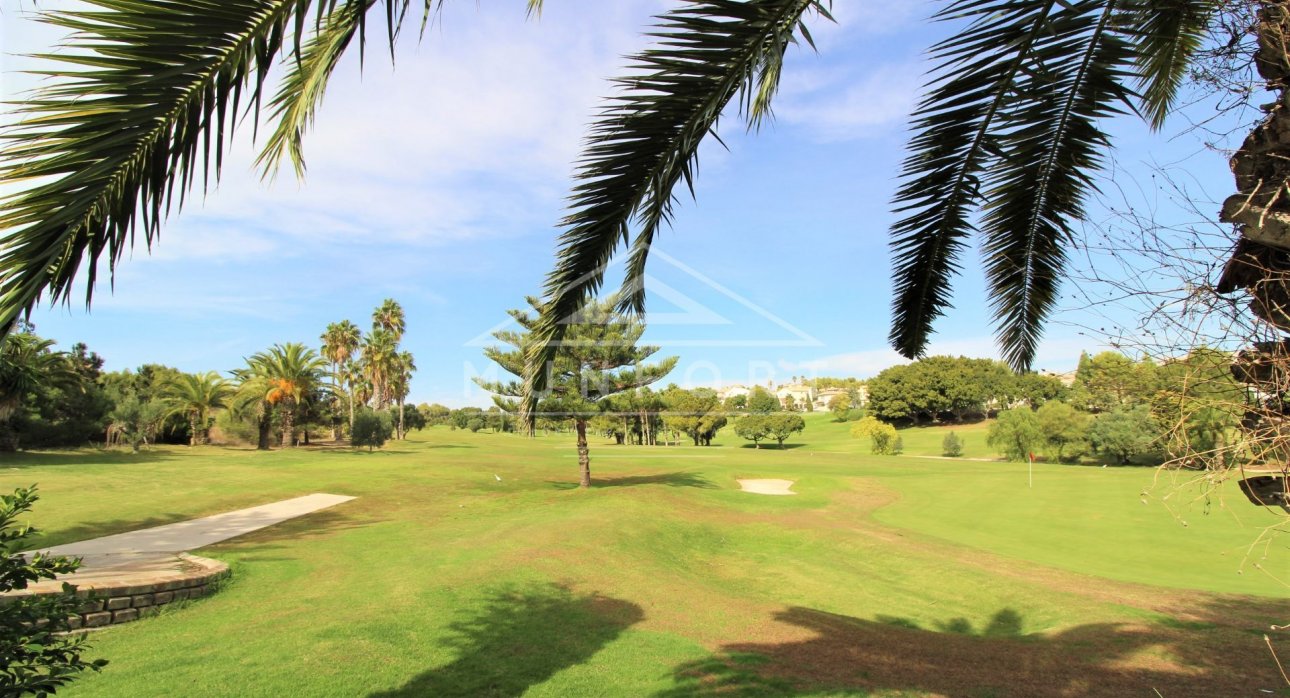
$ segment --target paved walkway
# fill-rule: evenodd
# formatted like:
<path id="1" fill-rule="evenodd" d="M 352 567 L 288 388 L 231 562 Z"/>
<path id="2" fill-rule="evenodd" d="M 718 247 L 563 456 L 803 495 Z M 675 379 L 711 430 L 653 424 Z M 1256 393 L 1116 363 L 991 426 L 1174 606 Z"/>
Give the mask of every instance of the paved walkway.
<path id="1" fill-rule="evenodd" d="M 300 497 L 197 519 L 47 548 L 38 550 L 52 554 L 82 558 L 82 567 L 77 573 L 59 578 L 74 584 L 105 583 L 117 577 L 137 577 L 141 575 L 169 573 L 189 566 L 179 554 L 231 539 L 294 518 L 352 500 L 350 496 L 316 493 Z"/>

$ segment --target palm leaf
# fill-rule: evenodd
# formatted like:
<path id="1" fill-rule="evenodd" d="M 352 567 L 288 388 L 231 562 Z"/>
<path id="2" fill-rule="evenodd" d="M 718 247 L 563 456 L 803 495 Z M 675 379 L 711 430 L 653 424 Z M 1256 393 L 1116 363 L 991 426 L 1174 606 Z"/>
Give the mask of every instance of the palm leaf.
<path id="1" fill-rule="evenodd" d="M 355 36 L 362 32 L 367 11 L 377 0 L 349 0 L 329 15 L 323 25 L 304 46 L 298 60 L 288 60 L 288 73 L 281 82 L 278 91 L 270 104 L 270 119 L 278 124 L 268 139 L 256 162 L 267 175 L 274 173 L 284 157 L 290 160 L 298 178 L 303 178 L 306 170 L 302 147 L 302 137 L 305 130 L 312 125 L 317 108 L 322 100 L 330 77 L 341 57 Z"/>
<path id="2" fill-rule="evenodd" d="M 959 259 L 974 228 L 970 216 L 981 201 L 981 175 L 998 149 L 999 123 L 1019 75 L 1029 67 L 1059 5 L 1058 0 L 963 0 L 951 3 L 937 14 L 938 20 L 972 20 L 962 32 L 932 48 L 932 57 L 939 63 L 926 96 L 912 115 L 914 132 L 901 175 L 903 181 L 894 199 L 895 210 L 904 216 L 891 227 L 893 258 L 893 316 L 890 340 L 896 350 L 913 359 L 925 352 L 935 319 L 950 307 L 951 279 L 960 269 Z"/>
<path id="3" fill-rule="evenodd" d="M 1092 174 L 1101 166 L 1101 151 L 1109 146 L 1106 135 L 1097 127 L 1096 120 L 1124 111 L 1116 105 L 1130 106 L 1133 94 L 1125 84 L 1133 78 L 1134 50 L 1112 27 L 1119 6 L 1114 0 L 1071 3 L 1052 16 L 1047 34 L 1034 53 L 1034 66 L 1016 84 L 1017 97 L 1007 110 L 1005 125 L 1009 130 L 999 146 L 1002 154 L 988 176 L 987 210 L 982 223 L 985 240 L 983 249 L 992 308 L 1004 357 L 1017 370 L 1028 369 L 1034 358 L 1044 322 L 1054 307 L 1067 248 L 1073 243 L 1072 221 L 1083 217 L 1083 200 L 1093 187 Z M 1077 60 L 1068 60 L 1075 48 L 1083 53 Z"/>
<path id="4" fill-rule="evenodd" d="M 6 146 L 0 158 L 0 179 L 34 183 L 0 202 L 0 335 L 5 333 L 48 292 L 51 301 L 68 300 L 82 263 L 86 268 L 86 304 L 90 302 L 103 255 L 111 272 L 140 229 L 150 249 L 172 207 L 179 209 L 199 174 L 204 189 L 212 172 L 218 177 L 226 145 L 243 115 L 257 123 L 261 96 L 272 64 L 280 55 L 291 54 L 304 67 L 301 42 L 311 23 L 317 37 L 310 42 L 310 68 L 300 68 L 298 107 L 277 104 L 287 125 L 277 129 L 290 135 L 307 123 L 336 58 L 324 49 L 349 44 L 334 40 L 339 28 L 356 21 L 361 40 L 363 23 L 355 11 L 373 6 L 370 0 L 273 0 L 85 0 L 91 9 L 44 13 L 41 20 L 72 32 L 65 54 L 39 56 L 51 66 L 36 73 L 53 79 L 20 105 L 21 121 L 2 135 Z M 391 46 L 411 0 L 383 0 Z M 438 0 L 424 0 L 427 18 Z M 299 146 L 286 137 L 285 149 Z"/>
<path id="5" fill-rule="evenodd" d="M 1218 7 L 1216 0 L 1133 0 L 1120 15 L 1119 24 L 1133 37 L 1138 55 L 1139 89 L 1143 109 L 1154 128 L 1160 128 L 1169 112 L 1192 59 L 1203 43 L 1211 20 Z"/>
<path id="6" fill-rule="evenodd" d="M 650 36 L 657 44 L 631 58 L 627 76 L 615 81 L 625 92 L 611 99 L 591 129 L 578 168 L 568 216 L 561 222 L 566 231 L 559 238 L 556 264 L 545 284 L 546 301 L 530 356 L 529 386 L 535 394 L 525 400 L 528 407 L 536 403 L 536 392 L 545 388 L 541 367 L 551 360 L 564 329 L 562 319 L 574 315 L 601 287 L 606 266 L 619 246 L 629 241 L 634 223 L 637 229 L 619 309 L 643 312 L 644 298 L 642 277 L 650 246 L 659 226 L 671 216 L 674 188 L 683 181 L 691 190 L 697 150 L 702 140 L 713 131 L 726 105 L 738 95 L 740 108 L 755 125 L 768 115 L 786 49 L 800 35 L 809 41 L 802 19 L 810 11 L 829 17 L 822 0 L 695 0 L 662 15 Z"/>

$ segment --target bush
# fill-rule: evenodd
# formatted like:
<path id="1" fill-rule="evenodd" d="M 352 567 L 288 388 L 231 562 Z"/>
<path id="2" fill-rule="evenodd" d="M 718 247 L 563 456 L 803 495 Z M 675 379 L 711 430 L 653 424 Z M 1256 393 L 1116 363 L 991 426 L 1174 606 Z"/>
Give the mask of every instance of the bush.
<path id="1" fill-rule="evenodd" d="M 963 444 L 961 439 L 953 432 L 949 432 L 944 438 L 942 442 L 942 454 L 947 457 L 958 457 L 962 455 L 963 451 Z"/>
<path id="2" fill-rule="evenodd" d="M 474 433 L 479 431 L 485 427 L 484 419 L 477 417 L 468 420 L 465 425 L 468 430 Z"/>
<path id="3" fill-rule="evenodd" d="M 856 438 L 868 437 L 871 441 L 871 452 L 876 455 L 898 455 L 903 449 L 903 441 L 894 426 L 885 423 L 871 416 L 866 416 L 851 427 L 850 434 Z"/>
<path id="4" fill-rule="evenodd" d="M 81 652 L 87 648 L 84 635 L 69 635 L 68 617 L 80 611 L 82 603 L 74 594 L 74 587 L 64 582 L 62 595 L 17 596 L 0 606 L 0 695 L 51 694 L 87 669 L 98 671 L 108 662 L 101 659 L 88 662 L 81 659 Z M 29 511 L 37 498 L 34 488 L 18 489 L 11 495 L 0 495 L 0 592 L 26 589 L 29 583 L 75 572 L 80 562 L 72 558 L 35 555 L 30 560 L 17 553 L 25 548 L 24 541 L 37 531 L 32 528 L 14 525 L 15 518 Z"/>
<path id="5" fill-rule="evenodd" d="M 388 413 L 374 411 L 367 408 L 363 408 L 355 413 L 351 439 L 351 445 L 356 447 L 367 446 L 370 451 L 377 447 L 381 447 L 393 435 L 393 422 Z"/>

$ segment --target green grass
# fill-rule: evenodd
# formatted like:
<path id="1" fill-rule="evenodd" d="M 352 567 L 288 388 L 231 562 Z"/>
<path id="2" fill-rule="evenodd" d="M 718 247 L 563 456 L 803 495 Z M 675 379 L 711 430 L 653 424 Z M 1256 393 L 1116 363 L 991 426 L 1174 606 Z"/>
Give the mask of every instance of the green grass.
<path id="1" fill-rule="evenodd" d="M 1258 512 L 1233 502 L 1230 511 L 1187 510 L 1185 528 L 1156 500 L 1138 501 L 1155 472 L 1147 469 L 1037 466 L 1031 490 L 1024 465 L 911 457 L 876 457 L 825 414 L 814 414 L 792 448 L 749 448 L 727 430 L 713 447 L 638 448 L 592 443 L 594 489 L 579 492 L 571 440 L 432 429 L 374 454 L 334 450 L 274 452 L 213 448 L 160 448 L 138 455 L 90 451 L 18 455 L 0 466 L 0 488 L 39 483 L 43 494 L 34 518 L 48 546 L 322 491 L 357 496 L 357 500 L 201 551 L 231 563 L 235 576 L 220 593 L 158 617 L 93 633 L 93 653 L 113 663 L 67 690 L 70 696 L 352 696 L 1047 695 L 1245 695 L 1279 686 L 1260 634 L 1269 622 L 1283 622 L 1285 588 L 1241 559 L 1257 532 Z M 740 476 L 796 479 L 797 497 L 762 497 L 737 491 Z M 907 454 L 938 456 L 943 429 L 903 431 Z M 986 457 L 983 426 L 958 428 L 970 456 Z M 1285 544 L 1279 541 L 1266 565 L 1285 567 Z"/>

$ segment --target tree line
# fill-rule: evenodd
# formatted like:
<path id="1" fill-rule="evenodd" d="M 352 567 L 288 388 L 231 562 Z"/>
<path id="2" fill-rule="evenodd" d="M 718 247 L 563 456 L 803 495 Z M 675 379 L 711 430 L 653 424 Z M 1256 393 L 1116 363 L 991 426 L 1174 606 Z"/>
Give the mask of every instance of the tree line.
<path id="1" fill-rule="evenodd" d="M 347 434 L 358 445 L 378 445 L 391 436 L 403 438 L 408 427 L 423 421 L 408 421 L 404 405 L 416 367 L 412 354 L 399 348 L 406 324 L 401 305 L 389 298 L 372 313 L 372 329 L 365 335 L 349 320 L 329 325 L 322 335 L 320 351 L 296 342 L 278 344 L 245 358 L 245 364 L 222 375 L 218 372 L 188 373 L 161 364 L 145 364 L 135 370 L 103 371 L 104 359 L 83 344 L 74 344 L 70 351 L 57 351 L 54 341 L 40 337 L 29 323 L 0 342 L 0 449 L 83 446 L 89 444 L 126 445 L 135 450 L 152 443 L 208 444 L 215 429 L 227 440 L 253 443 L 261 449 L 309 444 L 311 435 L 327 429 L 334 440 Z"/>

